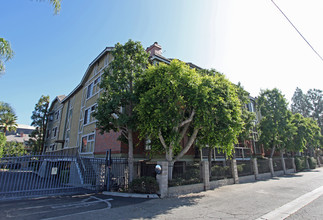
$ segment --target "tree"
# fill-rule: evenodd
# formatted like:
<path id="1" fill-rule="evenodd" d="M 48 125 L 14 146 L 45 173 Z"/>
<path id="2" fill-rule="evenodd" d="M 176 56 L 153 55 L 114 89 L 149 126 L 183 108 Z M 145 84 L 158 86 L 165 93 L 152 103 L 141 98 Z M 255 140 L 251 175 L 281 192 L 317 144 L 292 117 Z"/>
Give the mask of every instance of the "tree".
<path id="1" fill-rule="evenodd" d="M 4 62 L 6 62 L 12 58 L 14 54 L 13 50 L 11 48 L 9 41 L 5 40 L 5 39 L 0 37 L 0 74 L 5 72 L 5 67 Z M 53 5 L 54 9 L 54 14 L 58 14 L 61 8 L 61 0 L 49 0 L 52 5 Z"/>
<path id="2" fill-rule="evenodd" d="M 306 118 L 301 115 L 300 113 L 297 113 L 293 115 L 291 123 L 296 127 L 296 132 L 295 132 L 288 148 L 290 150 L 303 152 L 304 149 L 310 149 L 312 152 L 314 148 L 320 146 L 320 142 L 321 136 L 320 129 L 317 123 L 314 119 L 310 118 Z"/>
<path id="3" fill-rule="evenodd" d="M 252 104 L 250 99 L 249 98 L 249 93 L 242 87 L 240 83 L 238 83 L 237 87 L 237 91 L 238 97 L 240 101 L 241 105 L 241 117 L 243 122 L 243 126 L 242 131 L 239 136 L 239 140 L 243 142 L 244 145 L 245 143 L 245 141 L 253 138 L 252 135 L 254 131 L 255 127 L 255 123 L 256 117 L 255 113 L 248 110 L 247 106 L 248 104 Z"/>
<path id="4" fill-rule="evenodd" d="M 46 130 L 48 119 L 48 111 L 50 99 L 49 96 L 46 96 L 42 95 L 39 100 L 35 105 L 35 107 L 31 117 L 32 121 L 31 125 L 36 127 L 36 128 L 31 135 L 32 139 L 36 138 L 35 142 L 31 140 L 34 145 L 33 146 L 33 151 L 35 152 L 40 151 L 38 152 L 43 152 L 44 148 Z"/>
<path id="5" fill-rule="evenodd" d="M 54 9 L 54 13 L 57 14 L 60 12 L 61 6 L 61 0 L 50 0 L 50 3 L 53 5 Z"/>
<path id="6" fill-rule="evenodd" d="M 274 153 L 276 149 L 280 150 L 284 150 L 286 148 L 287 144 L 295 131 L 295 127 L 291 123 L 291 118 L 292 114 L 287 108 L 287 104 L 286 100 L 282 94 L 277 88 L 270 90 L 261 91 L 260 96 L 257 104 L 261 114 L 261 118 L 259 126 L 260 135 L 259 140 L 260 143 L 263 144 L 265 149 L 270 149 L 271 151 L 270 157 L 272 158 Z"/>
<path id="7" fill-rule="evenodd" d="M 134 91 L 134 83 L 138 77 L 140 77 L 145 70 L 148 64 L 148 54 L 143 47 L 140 42 L 135 42 L 130 40 L 124 45 L 119 44 L 121 43 L 116 44 L 114 50 L 112 51 L 113 59 L 104 73 L 102 79 L 100 87 L 104 89 L 104 91 L 98 101 L 98 105 L 94 115 L 98 121 L 97 125 L 101 132 L 109 132 L 110 130 L 121 131 L 121 139 L 128 141 L 128 154 L 129 176 L 129 181 L 131 182 L 133 178 L 133 147 L 134 145 L 133 134 L 136 129 L 137 120 L 134 111 L 138 98 L 136 98 Z"/>
<path id="8" fill-rule="evenodd" d="M 306 94 L 303 93 L 301 89 L 297 88 L 293 96 L 292 101 L 291 108 L 293 113 L 299 113 L 305 117 L 310 117 L 317 121 L 318 124 L 321 129 L 321 132 L 323 132 L 323 94 L 321 90 L 316 89 L 312 89 L 308 90 Z"/>
<path id="9" fill-rule="evenodd" d="M 4 156 L 17 156 L 25 154 L 27 151 L 25 149 L 23 144 L 13 141 L 11 142 L 6 142 L 5 146 L 0 149 L 0 158 Z"/>
<path id="10" fill-rule="evenodd" d="M 0 102 L 0 130 L 2 130 L 2 131 L 5 135 L 7 131 L 15 131 L 17 127 L 17 122 L 16 124 L 17 117 L 13 109 L 8 103 Z"/>
<path id="11" fill-rule="evenodd" d="M 2 157 L 4 153 L 4 149 L 6 142 L 6 137 L 4 133 L 0 133 L 0 159 Z"/>
<path id="12" fill-rule="evenodd" d="M 310 117 L 317 121 L 318 124 L 321 129 L 323 128 L 323 95 L 322 90 L 316 89 L 310 89 L 307 93 L 306 95 L 307 97 L 308 108 L 310 112 Z"/>
<path id="13" fill-rule="evenodd" d="M 12 58 L 14 54 L 12 49 L 11 48 L 10 43 L 3 38 L 0 38 L 0 73 L 3 73 L 5 70 L 4 62 L 6 62 Z"/>
<path id="14" fill-rule="evenodd" d="M 310 115 L 309 109 L 308 106 L 307 98 L 306 94 L 303 93 L 301 89 L 297 87 L 292 98 L 291 110 L 293 114 L 299 113 L 303 116 L 305 117 L 309 117 Z"/>
<path id="15" fill-rule="evenodd" d="M 161 63 L 155 66 L 149 66 L 147 70 L 135 84 L 139 99 L 139 103 L 136 108 L 138 116 L 141 138 L 148 137 L 154 140 L 159 139 L 159 147 L 161 144 L 166 159 L 169 163 L 169 179 L 172 179 L 173 164 L 184 156 L 192 146 L 195 140 L 199 137 L 199 142 L 204 145 L 215 146 L 221 146 L 224 151 L 231 152 L 236 142 L 242 126 L 240 105 L 235 88 L 222 74 L 210 75 L 201 75 L 184 63 L 176 60 L 174 60 L 168 65 Z M 188 141 L 183 141 L 186 136 Z"/>

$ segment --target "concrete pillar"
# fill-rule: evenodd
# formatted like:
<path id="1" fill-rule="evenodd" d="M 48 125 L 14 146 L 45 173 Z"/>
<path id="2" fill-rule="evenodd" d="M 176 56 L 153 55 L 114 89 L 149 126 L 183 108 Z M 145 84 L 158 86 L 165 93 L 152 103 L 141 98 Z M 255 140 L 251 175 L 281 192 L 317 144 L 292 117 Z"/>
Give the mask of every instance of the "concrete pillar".
<path id="1" fill-rule="evenodd" d="M 317 166 L 320 167 L 321 167 L 320 158 L 321 157 L 317 156 Z"/>
<path id="2" fill-rule="evenodd" d="M 308 160 L 309 158 L 307 156 L 305 157 L 306 169 L 310 169 L 309 163 Z"/>
<path id="3" fill-rule="evenodd" d="M 292 158 L 292 164 L 295 174 L 297 170 L 296 169 L 295 158 Z"/>
<path id="4" fill-rule="evenodd" d="M 204 185 L 204 189 L 205 191 L 210 189 L 209 173 L 209 162 L 207 161 L 201 161 L 201 176 L 203 180 Z"/>
<path id="5" fill-rule="evenodd" d="M 281 158 L 282 166 L 284 173 L 285 174 L 287 174 L 286 167 L 285 160 L 282 154 Z"/>
<path id="6" fill-rule="evenodd" d="M 258 178 L 259 174 L 257 162 L 257 158 L 253 158 L 252 160 L 253 164 L 253 169 L 256 181 Z"/>
<path id="7" fill-rule="evenodd" d="M 275 176 L 274 172 L 273 163 L 273 159 L 271 158 L 269 158 L 269 167 L 272 177 L 274 177 Z"/>
<path id="8" fill-rule="evenodd" d="M 239 182 L 238 172 L 237 167 L 236 159 L 232 159 L 231 162 L 231 166 L 233 179 L 235 184 L 238 184 Z"/>
<path id="9" fill-rule="evenodd" d="M 161 198 L 163 198 L 167 196 L 168 192 L 168 162 L 166 161 L 159 161 L 156 163 L 162 167 L 162 171 L 161 174 L 157 174 L 156 177 L 156 179 L 159 185 L 159 193 Z"/>

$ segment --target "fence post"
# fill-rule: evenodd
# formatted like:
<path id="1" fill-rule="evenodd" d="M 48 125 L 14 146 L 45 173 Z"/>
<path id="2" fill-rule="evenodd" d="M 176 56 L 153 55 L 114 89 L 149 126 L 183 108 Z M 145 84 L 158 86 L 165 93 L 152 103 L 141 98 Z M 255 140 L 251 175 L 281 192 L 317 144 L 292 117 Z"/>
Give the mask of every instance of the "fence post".
<path id="1" fill-rule="evenodd" d="M 287 174 L 286 167 L 285 160 L 283 156 L 283 154 L 281 154 L 281 158 L 282 166 L 284 174 Z"/>
<path id="2" fill-rule="evenodd" d="M 276 176 L 275 175 L 274 172 L 273 163 L 273 159 L 271 158 L 269 158 L 269 166 L 272 177 Z"/>
<path id="3" fill-rule="evenodd" d="M 305 159 L 306 169 L 310 169 L 309 163 L 308 160 L 308 156 L 306 156 Z"/>
<path id="4" fill-rule="evenodd" d="M 255 178 L 255 180 L 258 180 L 259 171 L 258 170 L 257 158 L 253 158 L 252 162 L 253 160 L 253 167 Z"/>
<path id="5" fill-rule="evenodd" d="M 317 163 L 318 167 L 321 167 L 320 158 L 321 157 L 317 156 Z"/>
<path id="6" fill-rule="evenodd" d="M 163 198 L 167 196 L 168 192 L 168 162 L 166 161 L 159 161 L 156 163 L 162 167 L 162 171 L 161 174 L 157 174 L 156 177 L 157 181 L 159 185 L 159 193 L 161 198 Z"/>
<path id="7" fill-rule="evenodd" d="M 293 156 L 292 160 L 292 164 L 295 174 L 297 172 L 296 168 L 295 159 Z"/>
<path id="8" fill-rule="evenodd" d="M 237 167 L 236 159 L 232 159 L 231 162 L 231 166 L 233 179 L 235 184 L 238 184 L 239 182 L 238 172 Z"/>
<path id="9" fill-rule="evenodd" d="M 202 168 L 201 172 L 204 185 L 204 189 L 205 191 L 210 189 L 209 173 L 209 162 L 207 161 L 201 161 Z"/>

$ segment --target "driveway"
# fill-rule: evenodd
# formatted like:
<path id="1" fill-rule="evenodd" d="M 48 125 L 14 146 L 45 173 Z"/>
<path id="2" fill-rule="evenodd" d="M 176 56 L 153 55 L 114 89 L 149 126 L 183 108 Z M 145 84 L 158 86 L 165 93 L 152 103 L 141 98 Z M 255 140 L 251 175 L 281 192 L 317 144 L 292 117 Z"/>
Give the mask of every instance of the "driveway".
<path id="1" fill-rule="evenodd" d="M 53 218 L 58 219 L 61 217 L 66 217 L 77 214 L 84 214 L 89 212 L 98 211 L 109 211 L 111 207 L 116 208 L 131 205 L 142 203 L 148 200 L 147 199 L 135 198 L 127 198 L 108 196 L 101 194 L 86 194 L 82 195 L 65 196 L 42 198 L 21 200 L 1 201 L 0 204 L 0 219 L 18 219 L 29 220 Z"/>

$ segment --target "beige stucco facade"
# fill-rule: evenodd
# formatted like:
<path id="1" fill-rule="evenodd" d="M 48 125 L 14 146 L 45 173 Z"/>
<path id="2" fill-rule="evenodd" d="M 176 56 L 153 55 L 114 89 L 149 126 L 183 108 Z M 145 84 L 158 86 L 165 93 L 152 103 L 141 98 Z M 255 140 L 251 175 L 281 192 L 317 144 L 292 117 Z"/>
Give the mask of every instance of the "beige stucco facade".
<path id="1" fill-rule="evenodd" d="M 96 119 L 90 114 L 95 110 L 99 96 L 100 96 L 101 90 L 99 86 L 102 75 L 112 58 L 111 53 L 111 48 L 106 48 L 89 66 L 82 79 L 80 84 L 67 96 L 58 96 L 53 100 L 49 109 L 49 118 L 47 128 L 48 135 L 46 135 L 45 148 L 47 152 L 52 152 L 73 149 L 77 150 L 81 154 L 88 156 L 93 156 L 95 144 L 96 128 Z"/>

